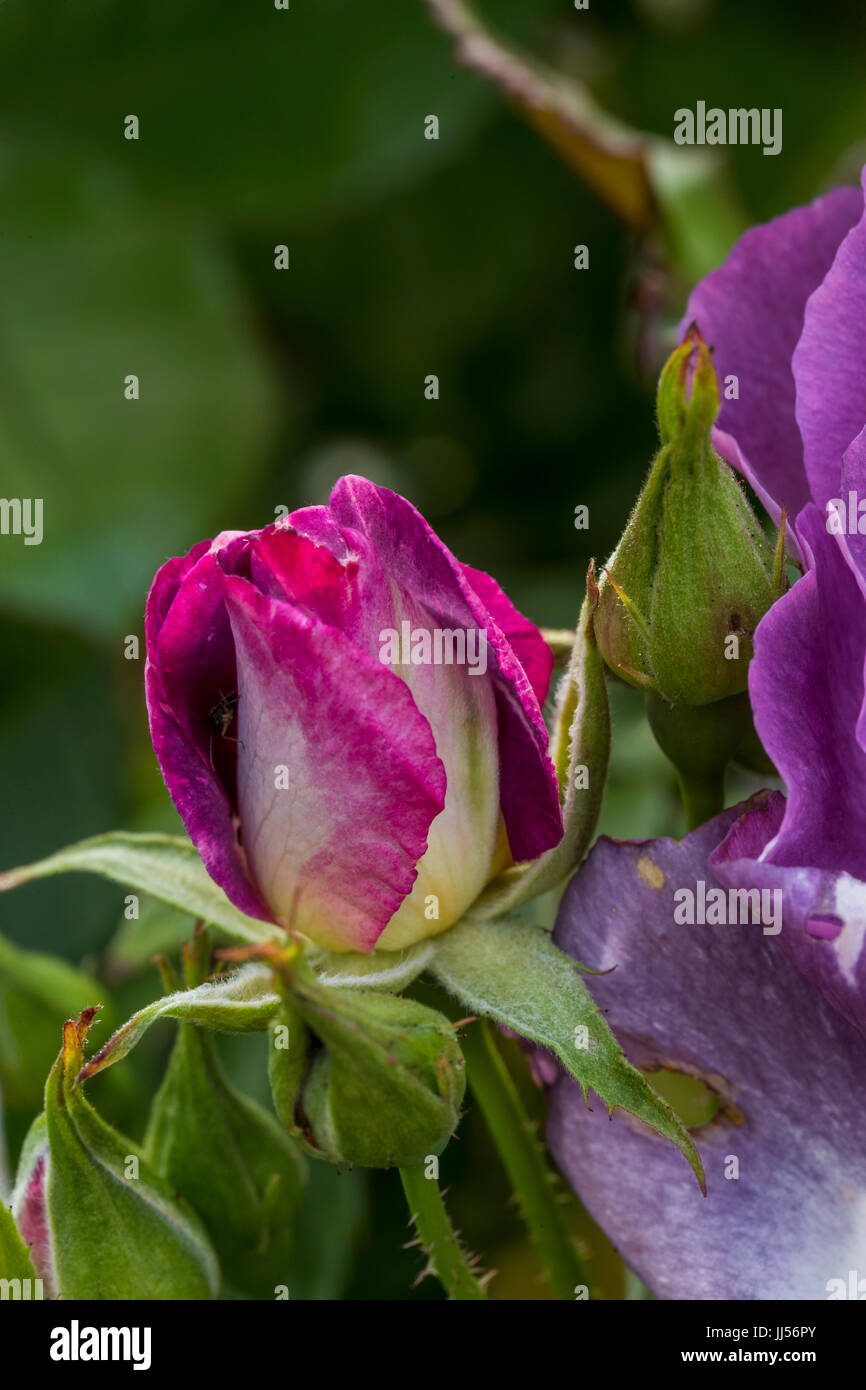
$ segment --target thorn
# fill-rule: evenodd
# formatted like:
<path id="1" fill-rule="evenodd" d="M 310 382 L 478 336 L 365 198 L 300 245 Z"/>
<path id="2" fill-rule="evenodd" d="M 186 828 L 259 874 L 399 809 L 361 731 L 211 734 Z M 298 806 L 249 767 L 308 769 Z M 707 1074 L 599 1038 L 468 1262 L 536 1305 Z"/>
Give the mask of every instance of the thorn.
<path id="1" fill-rule="evenodd" d="M 411 1288 L 416 1288 L 429 1276 L 436 1276 L 436 1268 L 431 1258 L 422 1269 L 411 1284 Z"/>

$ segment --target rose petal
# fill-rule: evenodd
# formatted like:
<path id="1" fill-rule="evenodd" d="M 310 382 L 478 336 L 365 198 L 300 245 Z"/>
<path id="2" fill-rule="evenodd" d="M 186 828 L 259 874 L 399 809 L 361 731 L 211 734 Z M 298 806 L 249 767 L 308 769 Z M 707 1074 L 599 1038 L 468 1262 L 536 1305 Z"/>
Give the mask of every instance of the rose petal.
<path id="1" fill-rule="evenodd" d="M 866 423 L 866 376 L 862 367 L 866 350 L 866 222 L 860 204 L 859 220 L 841 241 L 830 269 L 806 304 L 802 334 L 793 355 L 793 371 L 796 384 L 796 416 L 803 439 L 805 466 L 814 499 L 821 505 L 830 497 L 837 496 L 843 455 Z"/>
<path id="2" fill-rule="evenodd" d="M 782 891 L 783 925 L 779 940 L 781 947 L 809 981 L 819 988 L 839 1011 L 866 1035 L 866 884 L 848 874 L 803 866 L 787 867 L 772 862 L 772 854 L 764 858 L 783 822 L 785 800 L 779 793 L 763 793 L 754 798 L 709 859 L 714 875 L 725 887 Z"/>
<path id="3" fill-rule="evenodd" d="M 855 735 L 864 697 L 863 667 L 866 650 L 866 602 L 839 538 L 828 534 L 822 513 L 811 503 L 796 522 L 812 568 L 764 617 L 755 634 L 755 654 L 749 670 L 749 688 L 757 731 L 766 750 L 790 791 L 783 822 L 767 856 L 773 863 L 849 872 L 860 879 L 866 879 L 866 818 L 863 814 L 863 789 L 866 784 L 866 756 Z"/>
<path id="4" fill-rule="evenodd" d="M 529 681 L 539 706 L 543 706 L 548 694 L 554 662 L 553 652 L 536 627 L 516 609 L 494 578 L 483 572 L 461 563 L 460 569 L 515 653 Z"/>
<path id="5" fill-rule="evenodd" d="M 526 672 L 491 614 L 451 554 L 412 505 L 398 495 L 358 477 L 346 477 L 337 482 L 328 506 L 341 525 L 368 537 L 387 575 L 429 615 L 435 627 L 486 630 L 490 672 L 495 688 L 499 734 L 500 796 L 511 852 L 515 860 L 533 858 L 559 841 L 563 831 L 556 777 L 549 755 L 547 734 L 539 706 Z"/>
<path id="6" fill-rule="evenodd" d="M 481 891 L 491 875 L 508 862 L 507 853 L 497 856 L 500 823 L 496 712 L 492 682 L 468 664 L 411 662 L 390 667 L 409 687 L 416 706 L 429 723 L 446 776 L 445 808 L 432 823 L 413 889 L 401 903 L 378 945 L 384 949 L 401 949 L 433 931 L 448 928 Z M 397 633 L 402 647 L 404 623 L 413 635 L 424 632 L 432 635 L 430 614 L 385 569 L 380 555 L 366 536 L 309 512 L 298 521 L 317 538 L 313 541 L 295 530 L 295 516 L 286 527 L 270 527 L 257 538 L 251 576 L 265 593 L 275 592 L 266 580 L 278 578 L 278 592 L 306 614 L 344 632 L 357 652 L 381 662 L 384 632 Z M 342 558 L 338 561 L 323 540 Z"/>
<path id="7" fill-rule="evenodd" d="M 425 852 L 430 824 L 444 807 L 445 775 L 428 722 L 417 709 L 407 686 L 393 672 L 360 652 L 343 634 L 309 617 L 285 601 L 267 597 L 242 578 L 225 577 L 225 592 L 238 658 L 238 795 L 247 856 L 262 895 L 283 925 L 295 927 L 329 948 L 369 951 L 415 882 L 417 862 Z M 275 785 L 279 765 L 289 768 L 289 789 Z"/>
<path id="8" fill-rule="evenodd" d="M 795 389 L 791 361 L 802 327 L 806 302 L 829 270 L 840 242 L 864 209 L 862 195 L 854 188 L 841 188 L 749 231 L 737 242 L 724 264 L 705 278 L 691 294 L 682 331 L 696 318 L 705 339 L 712 345 L 721 386 L 731 373 L 739 380 L 739 400 L 722 399 L 715 440 L 719 452 L 748 478 L 778 520 L 778 505 L 784 503 L 792 516 L 810 499 L 802 444 L 795 417 Z"/>
<path id="9" fill-rule="evenodd" d="M 237 690 L 233 642 L 223 599 L 223 579 L 214 542 L 196 546 L 185 559 L 169 561 L 159 572 L 149 595 L 146 613 L 147 659 L 145 670 L 145 689 L 152 740 L 167 788 L 208 872 L 240 910 L 258 919 L 273 920 L 249 877 L 243 854 L 238 844 L 234 820 L 233 787 L 228 788 L 216 771 L 215 731 L 208 714 L 222 694 L 229 695 Z"/>
<path id="10" fill-rule="evenodd" d="M 704 881 L 708 891 L 717 885 L 706 863 L 710 853 L 739 813 L 734 808 L 677 842 L 618 843 L 602 838 L 566 892 L 554 936 L 559 946 L 585 965 L 609 973 L 585 980 L 633 1063 L 674 1068 L 698 1076 L 723 1097 L 716 1119 L 693 1132 L 706 1169 L 708 1194 L 703 1200 L 677 1151 L 617 1111 L 610 1121 L 604 1108 L 585 1109 L 579 1086 L 565 1076 L 553 1088 L 548 1135 L 556 1159 L 593 1216 L 656 1295 L 670 1299 L 826 1299 L 830 1279 L 847 1280 L 849 1269 L 866 1270 L 866 1111 L 862 1104 L 866 1041 L 803 977 L 774 938 L 754 925 L 676 925 L 674 891 Z"/>

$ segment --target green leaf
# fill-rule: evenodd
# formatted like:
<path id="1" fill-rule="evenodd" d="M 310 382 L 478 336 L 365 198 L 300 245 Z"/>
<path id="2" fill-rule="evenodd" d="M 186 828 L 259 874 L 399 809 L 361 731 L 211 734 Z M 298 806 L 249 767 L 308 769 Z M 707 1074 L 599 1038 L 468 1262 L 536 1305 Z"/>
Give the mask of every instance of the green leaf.
<path id="1" fill-rule="evenodd" d="M 271 1114 L 231 1086 L 218 1060 L 213 1037 L 190 1024 L 181 1024 L 164 1080 L 153 1101 L 143 1150 L 155 1169 L 190 1203 L 205 1225 L 221 1263 L 229 1288 L 256 1298 L 273 1298 L 278 1285 L 288 1286 L 293 1238 L 293 1224 L 303 1185 L 304 1165 L 300 1153 Z"/>
<path id="2" fill-rule="evenodd" d="M 588 849 L 595 832 L 602 803 L 610 748 L 610 718 L 603 662 L 592 630 L 592 614 L 596 591 L 593 566 L 589 576 L 590 590 L 582 606 L 568 667 L 558 691 L 551 752 L 560 788 L 564 833 L 560 843 L 530 863 L 509 869 L 491 884 L 472 907 L 472 918 L 499 916 L 560 885 L 576 869 Z"/>
<path id="3" fill-rule="evenodd" d="M 233 939 L 248 942 L 260 942 L 280 936 L 279 929 L 250 917 L 236 909 L 208 874 L 191 842 L 181 837 L 159 834 L 123 832 L 109 832 L 75 844 L 35 863 L 0 873 L 0 892 L 31 881 L 70 871 L 85 871 L 97 874 L 128 887 L 142 890 L 219 928 Z"/>
<path id="4" fill-rule="evenodd" d="M 272 971 L 264 966 L 250 964 L 228 975 L 217 977 L 191 989 L 177 991 L 158 1000 L 134 1014 L 85 1065 L 80 1080 L 87 1079 L 124 1058 L 136 1045 L 144 1034 L 157 1019 L 165 1017 L 197 1023 L 217 1031 L 233 1033 L 265 1031 L 271 1018 L 279 1009 L 280 999 L 273 989 Z"/>
<path id="5" fill-rule="evenodd" d="M 0 1280 L 36 1280 L 37 1273 L 31 1261 L 28 1248 L 23 1241 L 11 1212 L 4 1204 L 0 1201 Z"/>
<path id="6" fill-rule="evenodd" d="M 550 1049 L 582 1086 L 586 1098 L 591 1087 L 612 1111 L 617 1105 L 678 1145 L 704 1189 L 703 1166 L 691 1138 L 668 1104 L 656 1094 L 644 1076 L 629 1063 L 578 974 L 576 964 L 555 946 L 546 931 L 515 919 L 483 920 L 466 919 L 437 939 L 437 951 L 429 969 L 442 985 L 475 1013 L 488 1016 L 528 1040 Z M 575 1032 L 585 1027 L 586 1035 Z"/>

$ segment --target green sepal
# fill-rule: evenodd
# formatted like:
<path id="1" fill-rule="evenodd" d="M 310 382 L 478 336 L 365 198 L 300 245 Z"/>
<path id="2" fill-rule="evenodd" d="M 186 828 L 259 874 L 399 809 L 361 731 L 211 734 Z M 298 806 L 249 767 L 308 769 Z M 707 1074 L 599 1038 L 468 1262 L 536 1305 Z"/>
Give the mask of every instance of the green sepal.
<path id="1" fill-rule="evenodd" d="M 10 1209 L 0 1202 L 0 1281 L 30 1281 L 28 1288 L 32 1291 L 39 1276 L 31 1260 L 28 1248 L 21 1236 Z M 4 1298 L 9 1296 L 4 1284 L 0 1297 Z M 31 1297 L 39 1297 L 36 1293 L 31 1292 Z"/>
<path id="2" fill-rule="evenodd" d="M 312 1058 L 312 1038 L 295 1003 L 287 993 L 279 1010 L 269 1022 L 268 1074 L 275 1112 L 282 1126 L 299 1139 L 303 1139 L 303 1120 L 299 1105 L 303 1083 Z"/>
<path id="3" fill-rule="evenodd" d="M 474 918 L 499 916 L 560 885 L 577 867 L 592 842 L 601 809 L 610 750 L 610 719 L 604 664 L 596 642 L 593 626 L 593 614 L 598 598 L 593 562 L 587 575 L 587 592 L 580 614 L 568 667 L 559 685 L 550 749 L 559 784 L 564 833 L 559 843 L 532 862 L 505 870 L 485 891 L 469 911 Z"/>
<path id="4" fill-rule="evenodd" d="M 338 952 L 323 950 L 309 956 L 310 964 L 320 982 L 330 988 L 352 989 L 357 988 L 374 989 L 389 993 L 402 991 L 422 974 L 432 956 L 434 948 L 429 937 L 401 951 L 377 951 L 371 954 L 348 951 Z"/>
<path id="5" fill-rule="evenodd" d="M 153 1102 L 143 1149 L 152 1166 L 193 1207 L 208 1231 L 230 1288 L 257 1298 L 274 1297 L 275 1286 L 287 1284 L 294 1218 L 302 1193 L 304 1160 L 272 1115 L 231 1086 L 219 1062 L 213 1036 L 191 1024 L 181 1022 L 166 1073 Z"/>
<path id="6" fill-rule="evenodd" d="M 437 952 L 429 969 L 445 988 L 474 1013 L 487 1016 L 521 1036 L 551 1050 L 580 1083 L 586 1101 L 591 1088 L 612 1111 L 617 1106 L 640 1119 L 680 1148 L 704 1188 L 702 1163 L 689 1134 L 666 1101 L 656 1094 L 647 1080 L 628 1060 L 579 976 L 576 963 L 557 948 L 545 930 L 513 918 L 480 921 L 467 918 L 438 939 Z"/>
<path id="7" fill-rule="evenodd" d="M 89 1078 L 125 1057 L 157 1019 L 165 1017 L 197 1023 L 214 1030 L 231 1033 L 265 1031 L 271 1018 L 279 1008 L 279 996 L 275 993 L 271 969 L 257 964 L 249 964 L 229 974 L 218 976 L 191 989 L 179 990 L 160 999 L 140 1010 L 118 1029 L 101 1050 L 84 1065 L 81 1080 Z"/>

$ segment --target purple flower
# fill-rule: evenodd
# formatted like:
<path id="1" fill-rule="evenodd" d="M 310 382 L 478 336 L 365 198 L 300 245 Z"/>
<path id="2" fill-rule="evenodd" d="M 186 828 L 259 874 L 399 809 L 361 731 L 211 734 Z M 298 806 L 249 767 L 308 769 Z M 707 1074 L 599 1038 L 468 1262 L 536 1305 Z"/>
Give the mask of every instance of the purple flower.
<path id="1" fill-rule="evenodd" d="M 643 1069 L 674 1069 L 701 1079 L 720 1099 L 716 1116 L 693 1133 L 707 1174 L 707 1196 L 704 1200 L 676 1151 L 631 1117 L 598 1104 L 586 1108 L 580 1086 L 563 1074 L 551 1089 L 548 1140 L 562 1170 L 624 1257 L 659 1297 L 675 1299 L 820 1299 L 863 1296 L 866 1291 L 866 1112 L 862 1104 L 866 1040 L 801 974 L 795 933 L 775 933 L 775 900 L 770 896 L 749 899 L 722 887 L 708 866 L 708 856 L 724 832 L 739 834 L 752 817 L 773 814 L 762 800 L 756 811 L 729 810 L 678 842 L 669 839 L 629 843 L 601 839 L 566 891 L 555 931 L 556 944 L 586 967 L 606 973 L 584 979 L 632 1062 Z"/>
<path id="2" fill-rule="evenodd" d="M 805 576 L 766 614 L 756 632 L 748 685 L 758 734 L 788 788 L 787 800 L 778 797 L 751 810 L 712 858 L 715 874 L 729 886 L 770 885 L 784 889 L 785 933 L 793 958 L 848 1016 L 866 1030 L 866 866 L 864 662 L 866 655 L 866 230 L 862 193 L 843 187 L 744 235 L 722 267 L 707 277 L 692 293 L 685 322 L 695 319 L 713 347 L 720 381 L 728 386 L 713 440 L 721 453 L 748 478 L 776 519 L 783 504 L 795 519 L 792 539 L 804 562 Z"/>
<path id="3" fill-rule="evenodd" d="M 767 791 L 684 838 L 625 845 L 602 839 L 563 897 L 555 941 L 583 965 L 611 973 L 587 977 L 588 986 L 636 1066 L 679 1070 L 699 1078 L 720 1098 L 716 1117 L 694 1133 L 707 1173 L 707 1199 L 701 1198 L 659 1141 L 630 1117 L 585 1108 L 579 1088 L 565 1075 L 553 1082 L 548 1138 L 561 1166 L 594 1216 L 659 1297 L 688 1299 L 857 1298 L 866 1292 L 866 1118 L 861 1097 L 866 1065 L 866 702 L 866 220 L 860 191 L 843 188 L 744 235 L 723 266 L 695 288 L 685 317 L 712 345 L 724 402 L 713 433 L 716 449 L 749 480 L 775 519 L 787 508 L 791 546 L 802 559 L 805 574 L 767 613 L 757 628 L 748 684 L 756 728 L 788 788 L 787 798 Z"/>
<path id="4" fill-rule="evenodd" d="M 327 506 L 306 508 L 256 533 L 226 533 L 163 565 L 147 602 L 147 698 L 153 743 L 170 793 L 210 874 L 243 912 L 296 929 L 332 949 L 400 948 L 454 924 L 494 874 L 510 862 L 534 858 L 562 838 L 559 798 L 541 710 L 551 676 L 552 656 L 535 627 L 519 614 L 493 579 L 458 562 L 408 501 L 359 477 L 339 480 Z"/>

